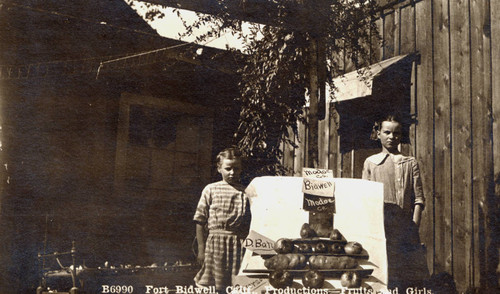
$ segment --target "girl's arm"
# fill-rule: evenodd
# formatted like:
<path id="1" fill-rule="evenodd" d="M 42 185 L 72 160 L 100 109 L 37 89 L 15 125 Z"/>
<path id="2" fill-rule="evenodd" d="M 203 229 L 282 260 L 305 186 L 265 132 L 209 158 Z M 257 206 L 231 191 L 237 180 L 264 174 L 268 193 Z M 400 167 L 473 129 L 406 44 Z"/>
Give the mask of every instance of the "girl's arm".
<path id="1" fill-rule="evenodd" d="M 425 197 L 424 197 L 422 181 L 420 175 L 419 166 L 417 161 L 414 161 L 413 168 L 413 190 L 415 198 L 415 204 L 413 216 L 413 220 L 417 226 L 419 226 L 421 221 L 421 215 L 424 208 L 425 202 Z"/>
<path id="2" fill-rule="evenodd" d="M 362 175 L 362 179 L 369 180 L 371 180 L 371 172 L 368 159 L 367 161 L 366 159 L 363 166 Z"/>
<path id="3" fill-rule="evenodd" d="M 198 246 L 198 251 L 197 260 L 200 265 L 202 265 L 204 261 L 205 253 L 205 232 L 204 225 L 197 223 L 196 226 L 196 235 Z"/>
<path id="4" fill-rule="evenodd" d="M 423 208 L 422 204 L 416 204 L 414 209 L 413 218 L 414 223 L 418 226 L 420 225 L 421 217 L 422 210 Z"/>

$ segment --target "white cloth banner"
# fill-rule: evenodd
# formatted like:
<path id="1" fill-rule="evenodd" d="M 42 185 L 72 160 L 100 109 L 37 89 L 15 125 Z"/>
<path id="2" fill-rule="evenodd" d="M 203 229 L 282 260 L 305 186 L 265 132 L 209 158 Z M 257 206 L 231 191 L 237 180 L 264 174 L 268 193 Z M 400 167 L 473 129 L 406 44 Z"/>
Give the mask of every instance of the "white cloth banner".
<path id="1" fill-rule="evenodd" d="M 383 184 L 359 179 L 332 178 L 327 180 L 335 182 L 335 190 L 336 212 L 334 216 L 334 228 L 338 229 L 348 241 L 356 241 L 362 244 L 370 256 L 368 260 L 361 261 L 362 268 L 373 268 L 374 270 L 371 276 L 364 281 L 376 291 L 387 289 L 387 262 L 383 214 Z M 250 199 L 252 216 L 250 229 L 274 241 L 280 238 L 300 238 L 300 230 L 303 224 L 308 222 L 309 213 L 303 209 L 302 177 L 260 177 L 253 180 L 247 188 L 246 192 Z M 257 266 L 262 266 L 264 262 L 255 262 L 252 258 L 252 252 L 247 251 L 242 264 L 240 274 L 244 275 L 243 269 Z"/>

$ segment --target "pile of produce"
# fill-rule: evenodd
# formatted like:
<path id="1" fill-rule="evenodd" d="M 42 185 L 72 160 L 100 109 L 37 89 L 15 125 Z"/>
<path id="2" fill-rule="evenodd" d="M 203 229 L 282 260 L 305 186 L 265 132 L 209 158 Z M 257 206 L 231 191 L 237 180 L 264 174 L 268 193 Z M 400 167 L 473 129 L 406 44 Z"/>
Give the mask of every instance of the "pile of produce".
<path id="1" fill-rule="evenodd" d="M 285 254 L 278 254 L 266 260 L 264 264 L 268 269 L 280 270 L 293 269 L 303 269 L 306 265 L 307 261 L 305 255 L 301 254 L 293 253 L 287 253 Z"/>
<path id="2" fill-rule="evenodd" d="M 357 258 L 362 257 L 363 249 L 362 245 L 357 242 L 350 242 L 346 241 L 341 233 L 337 230 L 328 231 L 322 230 L 318 233 L 313 227 L 306 223 L 302 227 L 300 233 L 301 239 L 294 239 L 282 238 L 276 241 L 274 248 L 277 254 L 265 260 L 264 263 L 265 267 L 272 271 L 269 275 L 269 281 L 272 286 L 276 288 L 285 288 L 291 286 L 293 282 L 293 274 L 302 274 L 303 287 L 318 288 L 323 287 L 325 276 L 329 271 L 347 270 L 340 277 L 342 287 L 359 287 L 361 284 L 361 277 L 355 270 L 358 266 Z"/>

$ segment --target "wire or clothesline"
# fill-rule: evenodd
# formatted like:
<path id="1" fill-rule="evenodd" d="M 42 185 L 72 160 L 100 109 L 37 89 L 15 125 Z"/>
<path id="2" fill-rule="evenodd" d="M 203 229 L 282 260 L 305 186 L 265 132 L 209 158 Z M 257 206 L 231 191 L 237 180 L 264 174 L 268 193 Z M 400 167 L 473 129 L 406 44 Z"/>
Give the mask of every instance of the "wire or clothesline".
<path id="1" fill-rule="evenodd" d="M 156 57 L 160 53 L 165 52 L 171 49 L 177 48 L 190 45 L 198 45 L 194 42 L 188 42 L 158 49 L 142 52 L 124 56 L 119 55 L 100 57 L 95 57 L 80 59 L 52 61 L 17 65 L 0 65 L 0 80 L 23 79 L 37 77 L 44 77 L 56 75 L 65 75 L 83 73 L 89 73 L 96 72 L 96 79 L 98 79 L 100 72 L 105 65 L 125 61 L 132 59 L 139 59 L 134 64 L 126 63 L 121 68 L 144 65 L 158 62 L 159 58 L 141 60 L 141 57 L 154 55 Z M 193 59 L 192 63 L 200 64 Z M 185 58 L 186 63 L 191 59 Z M 201 49 L 203 45 L 199 45 Z M 164 56 L 159 57 L 164 59 Z"/>
<path id="2" fill-rule="evenodd" d="M 175 47 L 190 45 L 192 43 L 186 43 L 145 52 L 138 53 L 126 56 L 120 55 L 103 57 L 96 57 L 80 59 L 66 60 L 62 60 L 15 65 L 0 65 L 0 80 L 24 79 L 38 77 L 46 77 L 60 74 L 61 75 L 84 73 L 91 73 L 96 71 L 99 71 L 104 64 L 146 55 L 174 48 Z M 148 64 L 146 63 L 139 63 L 135 65 Z M 105 62 L 101 60 L 106 59 Z M 109 59 L 111 57 L 114 59 Z"/>
<path id="3" fill-rule="evenodd" d="M 96 77 L 96 79 L 98 79 L 101 69 L 105 64 L 121 61 L 137 57 L 145 56 L 151 54 L 160 52 L 171 49 L 180 47 L 195 44 L 191 42 L 187 43 L 179 44 L 168 47 L 153 50 L 139 53 L 132 55 L 121 57 L 114 59 L 103 61 L 101 61 L 97 70 Z"/>
<path id="4" fill-rule="evenodd" d="M 48 71 L 57 69 L 62 70 L 65 74 L 70 73 L 74 73 L 75 69 L 79 71 L 79 73 L 92 72 L 94 66 L 88 64 L 95 62 L 99 62 L 99 69 L 103 63 L 102 58 L 116 58 L 112 60 L 104 62 L 105 63 L 122 58 L 131 58 L 141 54 L 145 55 L 155 51 L 160 51 L 193 44 L 191 41 L 186 43 L 180 44 L 168 47 L 140 53 L 129 56 L 118 55 L 114 56 L 99 57 L 95 57 L 73 60 L 61 60 L 18 65 L 0 65 L 0 79 L 14 79 L 27 78 L 31 75 L 46 77 L 51 74 Z M 108 26 L 119 30 L 123 30 L 159 38 L 165 38 L 159 35 L 139 30 L 106 23 L 106 22 L 83 18 L 51 10 L 48 10 L 6 1 L 1 1 L 0 4 L 33 11 L 40 13 L 58 16 L 61 17 L 74 19 L 98 25 Z"/>
<path id="5" fill-rule="evenodd" d="M 106 64 L 130 59 L 148 55 L 153 54 L 171 49 L 189 45 L 205 46 L 210 43 L 217 39 L 218 38 L 214 38 L 212 39 L 207 41 L 200 45 L 193 42 L 189 42 L 181 44 L 174 45 L 169 47 L 143 52 L 132 55 L 122 57 L 111 60 L 103 61 L 101 61 L 97 71 L 96 78 L 97 80 L 102 67 Z M 227 42 L 226 34 L 222 34 L 226 39 Z M 231 55 L 235 60 L 234 55 L 233 55 L 231 51 Z M 202 48 L 204 47 L 199 47 Z"/>
<path id="6" fill-rule="evenodd" d="M 134 54 L 125 56 L 121 55 L 101 57 L 95 57 L 73 60 L 69 60 L 42 62 L 20 65 L 0 65 L 0 80 L 5 79 L 15 79 L 28 78 L 31 76 L 45 77 L 50 75 L 50 71 L 62 71 L 62 74 L 74 74 L 76 70 L 79 73 L 89 73 L 94 71 L 96 66 L 97 70 L 96 79 L 98 78 L 102 68 L 106 64 L 127 60 L 166 51 L 170 49 L 191 45 L 205 46 L 218 38 L 214 38 L 201 44 L 197 44 L 193 42 L 188 42 L 167 47 Z M 159 38 L 165 38 L 160 35 L 129 28 L 114 25 L 103 22 L 74 16 L 54 11 L 37 8 L 10 2 L 0 2 L 0 4 L 5 4 L 42 13 L 63 17 L 76 19 L 87 22 L 112 27 L 121 30 L 132 31 L 136 33 L 153 36 Z M 113 59 L 102 61 L 104 58 L 113 58 Z M 97 61 L 99 64 L 97 67 Z"/>
<path id="7" fill-rule="evenodd" d="M 193 42 L 187 42 L 166 47 L 128 55 L 112 55 L 100 57 L 93 57 L 80 59 L 62 60 L 43 62 L 39 62 L 30 64 L 12 65 L 0 65 L 0 80 L 28 78 L 33 76 L 38 77 L 45 77 L 50 76 L 50 71 L 62 71 L 62 74 L 89 73 L 97 71 L 96 78 L 97 80 L 104 65 L 150 55 L 176 48 L 192 45 L 200 46 L 200 48 L 213 41 L 213 40 L 208 40 L 202 44 L 197 44 Z M 133 65 L 142 65 L 157 62 L 157 59 L 152 62 L 147 61 L 142 63 L 138 62 Z"/>

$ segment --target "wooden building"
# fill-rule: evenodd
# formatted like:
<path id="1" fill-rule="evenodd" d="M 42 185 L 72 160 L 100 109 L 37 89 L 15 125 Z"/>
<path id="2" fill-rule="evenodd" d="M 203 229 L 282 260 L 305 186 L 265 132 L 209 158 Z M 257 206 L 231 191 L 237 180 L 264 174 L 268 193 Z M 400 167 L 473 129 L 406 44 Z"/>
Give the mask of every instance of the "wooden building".
<path id="1" fill-rule="evenodd" d="M 227 58 L 226 52 L 199 46 L 161 37 L 123 0 L 106 1 L 3 1 L 0 5 L 0 154 L 2 168 L 0 174 L 0 293 L 34 293 L 39 284 L 42 264 L 36 254 L 68 251 L 75 240 L 78 253 L 78 264 L 93 267 L 103 266 L 106 261 L 111 265 L 148 265 L 191 261 L 195 257 L 191 249 L 195 233 L 191 218 L 203 186 L 214 179 L 215 171 L 212 150 L 218 150 L 232 141 L 233 121 L 236 78 L 232 69 L 233 56 Z"/>
<path id="2" fill-rule="evenodd" d="M 381 149 L 369 139 L 374 115 L 397 105 L 409 119 L 406 140 L 402 147 L 402 152 L 418 157 L 427 201 L 420 230 L 421 239 L 427 246 L 427 262 L 430 273 L 446 272 L 451 274 L 460 292 L 481 288 L 485 294 L 498 291 L 500 237 L 499 233 L 500 157 L 500 88 L 498 83 L 500 63 L 500 4 L 495 1 L 412 0 L 378 2 L 383 8 L 377 23 L 383 42 L 382 48 L 375 48 L 375 59 L 370 61 L 373 83 L 369 95 L 346 101 L 342 88 L 327 104 L 327 118 L 319 122 L 319 167 L 333 169 L 335 176 L 360 178 L 364 159 Z M 297 149 L 286 148 L 283 163 L 298 175 L 307 162 L 307 126 L 301 125 Z M 378 63 L 398 56 L 405 56 L 408 63 L 396 62 L 377 73 Z M 344 64 L 346 73 L 355 70 L 348 64 Z"/>

